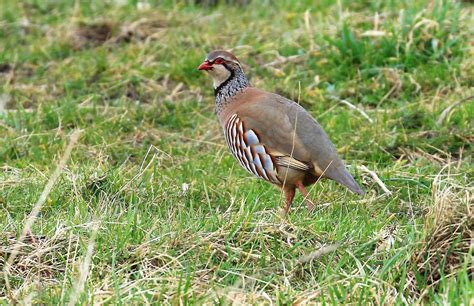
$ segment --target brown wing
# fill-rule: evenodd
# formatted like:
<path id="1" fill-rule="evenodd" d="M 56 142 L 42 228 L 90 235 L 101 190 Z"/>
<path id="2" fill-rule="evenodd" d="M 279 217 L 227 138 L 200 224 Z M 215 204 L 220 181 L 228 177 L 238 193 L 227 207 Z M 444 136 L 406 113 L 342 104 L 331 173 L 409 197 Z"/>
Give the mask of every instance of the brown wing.
<path id="1" fill-rule="evenodd" d="M 232 110 L 245 122 L 248 128 L 255 131 L 270 152 L 275 155 L 279 154 L 290 157 L 302 163 L 311 165 L 315 174 L 319 175 L 324 172 L 323 176 L 334 180 L 344 185 L 356 193 L 363 194 L 363 192 L 346 169 L 343 162 L 339 157 L 334 146 L 327 135 L 319 124 L 306 110 L 296 103 L 278 95 L 265 92 L 250 87 L 240 98 L 242 102 Z"/>

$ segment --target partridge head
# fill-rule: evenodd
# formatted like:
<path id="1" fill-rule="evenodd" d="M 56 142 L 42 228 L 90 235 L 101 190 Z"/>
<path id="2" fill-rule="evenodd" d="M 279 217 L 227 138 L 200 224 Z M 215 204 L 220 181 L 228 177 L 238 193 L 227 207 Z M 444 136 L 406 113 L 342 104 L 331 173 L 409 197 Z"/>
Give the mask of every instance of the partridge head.
<path id="1" fill-rule="evenodd" d="M 222 50 L 210 52 L 198 69 L 205 71 L 212 77 L 215 94 L 216 112 L 224 132 L 226 142 L 232 154 L 243 168 L 254 175 L 271 183 L 283 189 L 286 196 L 284 212 L 287 213 L 291 205 L 297 188 L 303 195 L 310 211 L 315 206 L 309 198 L 305 187 L 314 184 L 321 178 L 327 178 L 335 181 L 346 187 L 353 192 L 361 195 L 365 192 L 360 188 L 346 168 L 329 138 L 317 121 L 303 108 L 295 102 L 276 94 L 270 93 L 250 86 L 238 59 L 232 53 Z"/>

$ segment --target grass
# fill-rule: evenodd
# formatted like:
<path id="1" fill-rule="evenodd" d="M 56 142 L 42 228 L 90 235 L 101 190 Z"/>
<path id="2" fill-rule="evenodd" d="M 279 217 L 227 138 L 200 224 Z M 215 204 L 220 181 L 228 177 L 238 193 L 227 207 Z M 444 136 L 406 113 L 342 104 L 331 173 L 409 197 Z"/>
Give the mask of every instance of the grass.
<path id="1" fill-rule="evenodd" d="M 40 304 L 141 303 L 272 303 L 283 304 L 311 302 L 377 304 L 469 304 L 473 302 L 472 268 L 474 103 L 473 96 L 472 3 L 448 1 L 297 1 L 260 1 L 245 5 L 197 5 L 176 1 L 20 1 L 2 0 L 0 14 L 0 168 L 0 268 L 0 301 L 5 304 L 19 302 Z M 253 85 L 298 100 L 322 124 L 368 195 L 361 198 L 327 180 L 310 189 L 312 198 L 320 206 L 309 214 L 299 195 L 286 221 L 279 216 L 283 197 L 273 186 L 249 176 L 230 156 L 214 113 L 213 94 L 210 80 L 196 70 L 208 50 L 233 47 Z M 39 211 L 29 232 L 23 228 L 36 203 Z M 369 172 L 374 172 L 390 192 L 385 192 Z M 80 133 L 77 143 L 71 143 L 71 134 Z M 72 150 L 69 157 L 64 153 L 68 144 Z M 442 111 L 462 100 L 446 114 Z M 62 157 L 66 166 L 57 168 Z"/>

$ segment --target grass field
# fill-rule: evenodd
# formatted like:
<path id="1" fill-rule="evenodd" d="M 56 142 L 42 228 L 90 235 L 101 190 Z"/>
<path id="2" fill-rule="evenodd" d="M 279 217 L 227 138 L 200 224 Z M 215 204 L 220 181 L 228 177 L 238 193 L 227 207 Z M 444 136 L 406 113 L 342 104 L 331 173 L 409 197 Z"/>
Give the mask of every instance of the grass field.
<path id="1" fill-rule="evenodd" d="M 258 1 L 241 5 L 197 5 L 176 1 L 106 1 L 0 0 L 0 303 L 16 302 L 42 304 L 115 304 L 168 303 L 172 304 L 231 303 L 302 304 L 310 302 L 377 304 L 445 303 L 470 305 L 474 302 L 473 267 L 473 241 L 474 221 L 473 186 L 474 99 L 473 4 L 468 1 Z M 298 100 L 322 124 L 358 182 L 368 193 L 360 198 L 331 181 L 321 181 L 309 192 L 318 209 L 309 214 L 299 194 L 286 220 L 280 216 L 283 198 L 277 189 L 245 173 L 229 153 L 214 111 L 213 87 L 210 79 L 196 69 L 209 51 L 218 48 L 233 49 L 254 86 Z"/>

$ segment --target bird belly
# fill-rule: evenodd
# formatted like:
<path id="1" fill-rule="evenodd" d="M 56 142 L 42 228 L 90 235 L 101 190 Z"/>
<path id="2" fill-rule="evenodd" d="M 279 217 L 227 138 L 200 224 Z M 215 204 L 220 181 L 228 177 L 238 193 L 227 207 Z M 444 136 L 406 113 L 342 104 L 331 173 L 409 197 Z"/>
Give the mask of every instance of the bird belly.
<path id="1" fill-rule="evenodd" d="M 230 150 L 233 155 L 244 169 L 258 177 L 275 184 L 281 185 L 281 182 L 278 176 L 276 166 L 274 159 L 264 146 L 260 141 L 256 132 L 250 129 L 246 129 L 243 121 L 238 118 L 237 114 L 233 114 L 228 120 L 224 128 L 225 139 Z"/>
<path id="2" fill-rule="evenodd" d="M 299 183 L 303 183 L 304 187 L 310 185 L 317 181 L 318 177 L 314 175 L 308 171 L 305 171 L 300 169 L 290 168 L 292 167 L 278 165 L 277 168 L 278 177 L 282 184 L 286 186 L 295 186 Z"/>

